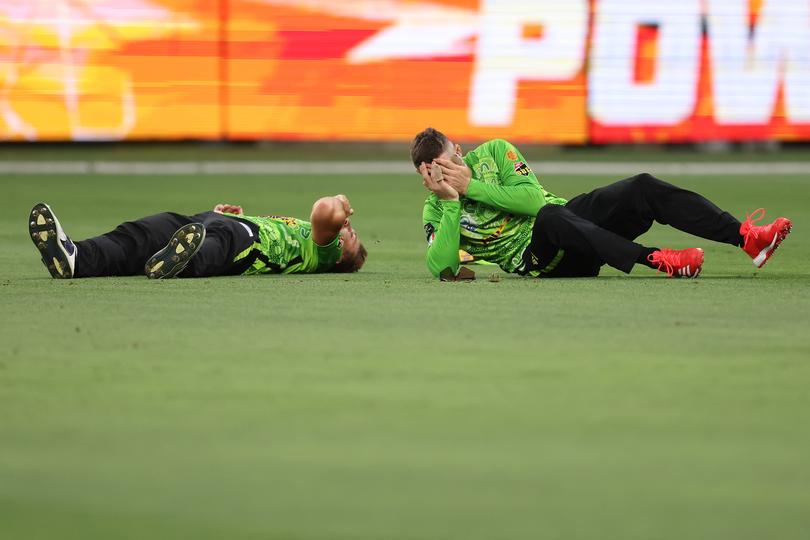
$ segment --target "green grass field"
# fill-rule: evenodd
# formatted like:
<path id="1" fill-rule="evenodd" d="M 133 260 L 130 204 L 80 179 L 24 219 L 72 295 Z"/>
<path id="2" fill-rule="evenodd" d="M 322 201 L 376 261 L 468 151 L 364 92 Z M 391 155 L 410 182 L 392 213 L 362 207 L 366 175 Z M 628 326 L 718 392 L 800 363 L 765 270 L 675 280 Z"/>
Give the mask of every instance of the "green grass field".
<path id="1" fill-rule="evenodd" d="M 759 206 L 794 219 L 794 233 L 759 273 L 738 249 L 694 239 L 659 226 L 643 238 L 653 245 L 706 248 L 705 272 L 698 280 L 671 280 L 643 268 L 628 277 L 607 268 L 596 280 L 531 280 L 504 275 L 499 282 L 489 282 L 490 267 L 480 268 L 474 283 L 441 283 L 427 275 L 420 218 L 423 190 L 417 177 L 78 177 L 6 176 L 0 180 L 5 210 L 0 217 L 0 269 L 0 536 L 5 539 L 436 539 L 799 540 L 810 536 L 810 294 L 809 179 L 801 177 L 670 179 L 705 194 L 739 217 Z M 194 213 L 220 202 L 241 203 L 250 212 L 305 216 L 317 195 L 348 193 L 356 210 L 355 224 L 371 254 L 366 268 L 358 275 L 284 276 L 152 281 L 142 277 L 51 281 L 26 233 L 27 211 L 40 200 L 50 203 L 74 240 L 104 232 L 123 220 L 165 210 Z M 556 176 L 542 180 L 556 194 L 572 196 L 615 178 Z"/>

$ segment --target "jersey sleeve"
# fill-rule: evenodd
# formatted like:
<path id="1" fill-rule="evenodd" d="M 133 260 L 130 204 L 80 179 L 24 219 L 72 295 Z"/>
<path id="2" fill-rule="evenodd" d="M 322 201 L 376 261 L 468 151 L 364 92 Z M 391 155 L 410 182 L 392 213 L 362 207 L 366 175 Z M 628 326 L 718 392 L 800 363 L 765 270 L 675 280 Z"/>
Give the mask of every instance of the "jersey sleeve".
<path id="1" fill-rule="evenodd" d="M 535 216 L 546 202 L 539 181 L 528 165 L 521 153 L 512 145 L 504 140 L 496 139 L 488 143 L 488 150 L 495 161 L 499 172 L 500 185 L 488 184 L 480 180 L 472 179 L 467 190 L 466 197 L 513 214 Z"/>
<path id="2" fill-rule="evenodd" d="M 423 222 L 428 246 L 426 261 L 428 268 L 433 275 L 438 277 L 443 270 L 450 268 L 454 275 L 458 273 L 459 265 L 460 223 L 461 206 L 459 201 L 448 201 L 440 200 L 433 194 L 425 203 L 423 211 Z"/>

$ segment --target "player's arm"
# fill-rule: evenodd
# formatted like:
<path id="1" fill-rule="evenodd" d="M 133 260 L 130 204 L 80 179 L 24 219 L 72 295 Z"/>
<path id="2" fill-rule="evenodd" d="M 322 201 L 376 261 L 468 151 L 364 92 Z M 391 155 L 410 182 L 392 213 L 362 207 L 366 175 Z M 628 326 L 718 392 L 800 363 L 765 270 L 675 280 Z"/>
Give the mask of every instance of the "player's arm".
<path id="1" fill-rule="evenodd" d="M 435 277 L 439 277 L 442 272 L 449 268 L 455 276 L 459 269 L 459 254 L 461 206 L 457 192 L 445 182 L 437 182 L 432 179 L 424 163 L 419 169 L 423 177 L 423 185 L 435 195 L 428 198 L 423 209 L 423 221 L 428 243 L 426 262 L 429 270 Z"/>
<path id="2" fill-rule="evenodd" d="M 437 200 L 432 203 L 430 201 L 426 202 L 423 212 L 423 222 L 428 244 L 426 259 L 427 267 L 435 277 L 439 277 L 442 271 L 448 268 L 452 271 L 454 275 L 458 273 L 459 265 L 460 223 L 461 206 L 459 200 Z"/>
<path id="3" fill-rule="evenodd" d="M 465 165 L 459 165 L 444 159 L 437 159 L 445 176 L 462 195 L 485 204 L 513 214 L 535 216 L 545 203 L 541 187 L 537 178 L 531 170 L 522 155 L 513 145 L 503 140 L 494 140 L 487 143 L 491 146 L 490 151 L 494 158 L 499 171 L 500 185 L 489 184 L 471 178 L 471 170 Z"/>
<path id="4" fill-rule="evenodd" d="M 348 199 L 345 195 L 341 194 L 334 196 L 320 198 L 314 203 L 310 217 L 310 222 L 312 226 L 312 233 L 314 242 L 319 245 L 324 246 L 332 242 L 339 234 L 343 226 L 347 223 L 349 218 L 354 212 Z"/>

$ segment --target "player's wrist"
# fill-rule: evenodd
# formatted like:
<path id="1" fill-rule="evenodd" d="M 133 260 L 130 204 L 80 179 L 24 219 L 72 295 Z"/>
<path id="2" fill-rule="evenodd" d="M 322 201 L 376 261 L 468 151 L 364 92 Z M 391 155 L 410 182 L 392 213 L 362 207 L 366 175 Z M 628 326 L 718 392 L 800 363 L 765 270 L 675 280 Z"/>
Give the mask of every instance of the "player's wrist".
<path id="1" fill-rule="evenodd" d="M 458 201 L 459 199 L 459 193 L 458 191 L 453 189 L 454 190 L 449 190 L 441 193 L 439 196 L 441 199 L 445 200 L 454 201 L 452 200 Z"/>
<path id="2" fill-rule="evenodd" d="M 466 184 L 465 190 L 465 196 L 475 199 L 480 195 L 480 187 L 482 186 L 482 182 L 478 180 L 472 179 Z"/>

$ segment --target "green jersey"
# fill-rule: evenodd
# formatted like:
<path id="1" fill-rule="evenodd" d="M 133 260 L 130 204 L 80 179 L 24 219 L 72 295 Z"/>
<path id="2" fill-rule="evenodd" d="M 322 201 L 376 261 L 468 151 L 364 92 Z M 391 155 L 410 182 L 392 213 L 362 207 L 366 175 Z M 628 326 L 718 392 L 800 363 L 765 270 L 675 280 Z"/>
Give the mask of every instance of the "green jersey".
<path id="1" fill-rule="evenodd" d="M 498 264 L 504 271 L 514 272 L 521 268 L 523 252 L 530 244 L 535 217 L 544 204 L 565 204 L 567 201 L 548 192 L 542 187 L 520 152 L 506 140 L 491 140 L 465 155 L 464 161 L 473 173 L 466 193 L 457 201 L 443 201 L 431 192 L 423 207 L 423 223 L 429 245 L 426 264 L 435 276 L 449 266 L 456 273 L 459 265 L 458 250 L 463 249 L 477 259 Z"/>
<path id="2" fill-rule="evenodd" d="M 323 246 L 316 244 L 312 238 L 312 227 L 310 223 L 296 218 L 277 216 L 234 216 L 257 225 L 259 234 L 253 245 L 236 257 L 236 261 L 252 255 L 256 256 L 255 262 L 243 273 L 247 275 L 255 274 L 278 273 L 286 274 L 295 273 L 313 273 L 324 272 L 333 267 L 341 257 L 341 247 L 339 235 L 330 244 Z"/>

